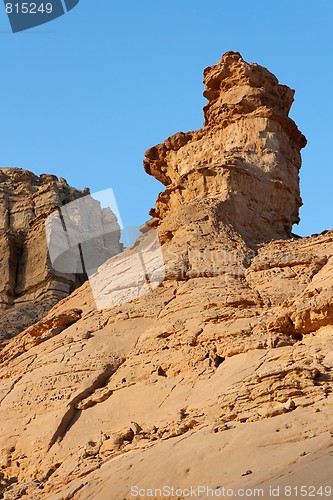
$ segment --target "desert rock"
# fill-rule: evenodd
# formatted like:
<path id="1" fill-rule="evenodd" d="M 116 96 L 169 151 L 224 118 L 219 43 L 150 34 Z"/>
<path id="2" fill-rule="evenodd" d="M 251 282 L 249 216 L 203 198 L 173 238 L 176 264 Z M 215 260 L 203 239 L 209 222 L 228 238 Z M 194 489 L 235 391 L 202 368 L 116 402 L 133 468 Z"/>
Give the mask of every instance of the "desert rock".
<path id="1" fill-rule="evenodd" d="M 199 131 L 177 134 L 147 151 L 144 163 L 146 171 L 165 184 L 166 190 L 160 194 L 151 213 L 155 219 L 150 224 L 158 224 L 163 228 L 168 226 L 168 219 L 175 217 L 179 209 L 184 206 L 197 212 L 199 203 L 207 216 L 212 211 L 216 223 L 230 224 L 248 243 L 290 237 L 292 225 L 299 221 L 298 210 L 301 204 L 298 175 L 301 164 L 300 149 L 306 145 L 306 139 L 288 115 L 293 99 L 294 91 L 278 82 L 277 78 L 267 70 L 256 64 L 247 64 L 238 53 L 227 52 L 216 66 L 206 68 L 204 73 L 205 97 L 209 100 L 204 109 L 205 127 Z"/>
<path id="2" fill-rule="evenodd" d="M 219 63 L 205 71 L 206 90 L 205 127 L 198 132 L 180 133 L 146 153 L 145 168 L 166 185 L 135 249 L 153 230 L 159 234 L 165 266 L 164 280 L 150 293 L 110 308 L 97 310 L 91 288 L 87 282 L 57 304 L 46 317 L 5 344 L 0 352 L 0 436 L 1 486 L 5 499 L 27 498 L 101 500 L 133 498 L 133 487 L 147 491 L 167 485 L 182 489 L 204 485 L 212 489 L 263 487 L 268 498 L 269 486 L 303 484 L 332 487 L 333 329 L 332 299 L 333 295 L 333 230 L 308 238 L 292 238 L 291 227 L 298 219 L 300 151 L 306 141 L 288 115 L 294 94 L 263 67 L 245 62 L 238 53 L 226 53 Z M 101 288 L 107 287 L 116 264 L 133 250 L 129 249 L 100 266 L 97 273 Z M 180 494 L 160 495 L 156 493 L 150 498 L 185 498 Z"/>

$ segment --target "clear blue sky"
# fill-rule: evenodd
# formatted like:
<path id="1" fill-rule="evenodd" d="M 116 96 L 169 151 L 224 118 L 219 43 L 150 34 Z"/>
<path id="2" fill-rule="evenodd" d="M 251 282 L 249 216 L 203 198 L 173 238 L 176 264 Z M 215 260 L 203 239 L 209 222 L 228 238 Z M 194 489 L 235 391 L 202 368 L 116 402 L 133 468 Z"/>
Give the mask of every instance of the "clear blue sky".
<path id="1" fill-rule="evenodd" d="M 281 0 L 274 2 L 263 0 L 117 0 L 81 0 L 72 11 L 52 22 L 32 30 L 16 34 L 11 33 L 4 8 L 0 5 L 1 110 L 0 165 L 26 168 L 37 173 L 52 173 L 64 177 L 76 188 L 90 187 L 92 192 L 113 187 L 123 220 L 128 225 L 138 225 L 148 219 L 148 211 L 163 186 L 145 173 L 142 166 L 144 151 L 175 133 L 200 128 L 203 121 L 202 72 L 205 67 L 216 63 L 226 50 L 239 51 L 246 60 L 257 62 L 276 74 L 280 81 L 296 89 L 296 97 L 291 115 L 310 142 L 303 152 L 303 167 L 301 171 L 301 184 L 304 206 L 301 210 L 302 223 L 293 230 L 299 234 L 306 235 L 333 227 L 332 174 L 332 132 L 333 101 L 331 97 L 333 74 L 333 0 Z"/>

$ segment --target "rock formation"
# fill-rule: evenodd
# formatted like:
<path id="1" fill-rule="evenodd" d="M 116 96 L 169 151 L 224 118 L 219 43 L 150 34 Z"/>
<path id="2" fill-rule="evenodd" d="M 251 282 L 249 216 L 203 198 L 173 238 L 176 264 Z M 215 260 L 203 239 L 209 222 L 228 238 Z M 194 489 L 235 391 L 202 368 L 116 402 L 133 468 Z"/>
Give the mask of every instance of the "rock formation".
<path id="1" fill-rule="evenodd" d="M 239 54 L 228 52 L 216 66 L 205 71 L 206 90 L 205 127 L 200 131 L 176 135 L 146 153 L 145 168 L 166 185 L 137 244 L 145 240 L 153 227 L 160 236 L 166 271 L 162 284 L 148 295 L 97 312 L 88 282 L 57 304 L 46 317 L 1 347 L 0 356 L 0 481 L 5 499 L 131 499 L 140 488 L 143 498 L 186 498 L 181 492 L 151 493 L 155 488 L 196 488 L 203 485 L 211 489 L 263 488 L 262 498 L 269 498 L 269 488 L 299 485 L 332 487 L 333 377 L 333 230 L 311 238 L 291 238 L 291 225 L 298 220 L 300 151 L 306 141 L 288 115 L 294 93 L 261 66 L 246 63 Z M 98 280 L 107 285 L 118 255 L 98 268 Z"/>
<path id="2" fill-rule="evenodd" d="M 65 205 L 83 197 L 92 200 L 88 189 L 80 191 L 70 187 L 64 179 L 58 180 L 57 176 L 44 174 L 38 177 L 31 172 L 16 168 L 1 168 L 0 173 L 0 288 L 0 307 L 2 311 L 0 322 L 0 339 L 9 338 L 38 320 L 61 299 L 67 296 L 85 281 L 86 277 L 81 269 L 72 269 L 71 273 L 55 272 L 50 262 L 46 237 L 45 222 L 48 216 Z M 111 244 L 106 245 L 102 237 L 97 243 L 100 249 L 101 259 L 100 264 L 121 250 L 119 232 L 114 232 Z M 85 214 L 92 224 L 96 224 L 96 218 L 105 221 L 106 214 L 102 211 L 98 202 L 90 201 L 89 206 L 89 215 Z"/>
<path id="3" fill-rule="evenodd" d="M 162 144 L 147 150 L 144 164 L 146 171 L 166 185 L 167 189 L 158 197 L 155 210 L 150 211 L 154 218 L 150 225 L 162 224 L 175 210 L 185 205 L 189 208 L 200 203 L 212 207 L 216 221 L 232 226 L 247 243 L 268 241 L 275 238 L 290 238 L 292 225 L 299 222 L 298 211 L 301 204 L 298 175 L 301 164 L 300 149 L 306 145 L 306 140 L 288 114 L 293 101 L 294 91 L 279 83 L 276 77 L 260 66 L 246 63 L 238 53 L 227 52 L 216 66 L 209 67 L 204 71 L 205 96 L 209 101 L 204 109 L 205 127 L 199 131 L 187 133 L 179 133 L 169 138 Z"/>

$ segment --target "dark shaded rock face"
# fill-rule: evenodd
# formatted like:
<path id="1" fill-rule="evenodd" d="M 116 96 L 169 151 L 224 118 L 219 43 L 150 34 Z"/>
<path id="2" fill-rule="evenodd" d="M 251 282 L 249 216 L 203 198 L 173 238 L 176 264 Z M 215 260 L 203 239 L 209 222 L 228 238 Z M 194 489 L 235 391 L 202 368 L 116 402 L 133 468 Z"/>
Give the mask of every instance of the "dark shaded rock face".
<path id="1" fill-rule="evenodd" d="M 13 336 L 37 321 L 53 306 L 68 295 L 85 281 L 86 275 L 81 273 L 63 274 L 53 269 L 50 263 L 45 228 L 45 220 L 52 213 L 64 205 L 89 194 L 89 189 L 78 190 L 68 185 L 65 179 L 59 179 L 55 176 L 44 174 L 37 176 L 31 172 L 16 168 L 2 168 L 0 172 L 0 335 L 0 341 Z M 112 250 L 102 239 L 95 244 L 99 247 L 100 262 L 121 251 L 118 232 L 113 235 Z M 93 201 L 91 205 L 94 221 L 99 218 L 103 225 L 106 214 L 101 208 L 98 202 Z"/>

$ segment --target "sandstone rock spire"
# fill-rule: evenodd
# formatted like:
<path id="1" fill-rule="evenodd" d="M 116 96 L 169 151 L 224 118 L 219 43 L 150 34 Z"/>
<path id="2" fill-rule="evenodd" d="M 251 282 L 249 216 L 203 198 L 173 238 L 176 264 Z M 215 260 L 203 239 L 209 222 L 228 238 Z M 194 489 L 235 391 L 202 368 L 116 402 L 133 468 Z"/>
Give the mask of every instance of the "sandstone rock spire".
<path id="1" fill-rule="evenodd" d="M 245 62 L 238 52 L 226 52 L 216 66 L 206 68 L 204 72 L 205 96 L 209 101 L 204 108 L 205 123 L 203 129 L 193 132 L 175 134 L 162 143 L 148 150 L 144 163 L 145 170 L 165 185 L 166 189 L 157 199 L 156 208 L 151 211 L 152 218 L 150 225 L 160 225 L 171 213 L 173 217 L 182 206 L 209 202 L 218 220 L 231 225 L 249 244 L 290 237 L 292 225 L 299 222 L 298 210 L 301 204 L 298 173 L 301 165 L 300 151 L 306 144 L 306 140 L 288 114 L 293 101 L 294 91 L 285 85 L 281 85 L 273 74 L 257 64 Z"/>

